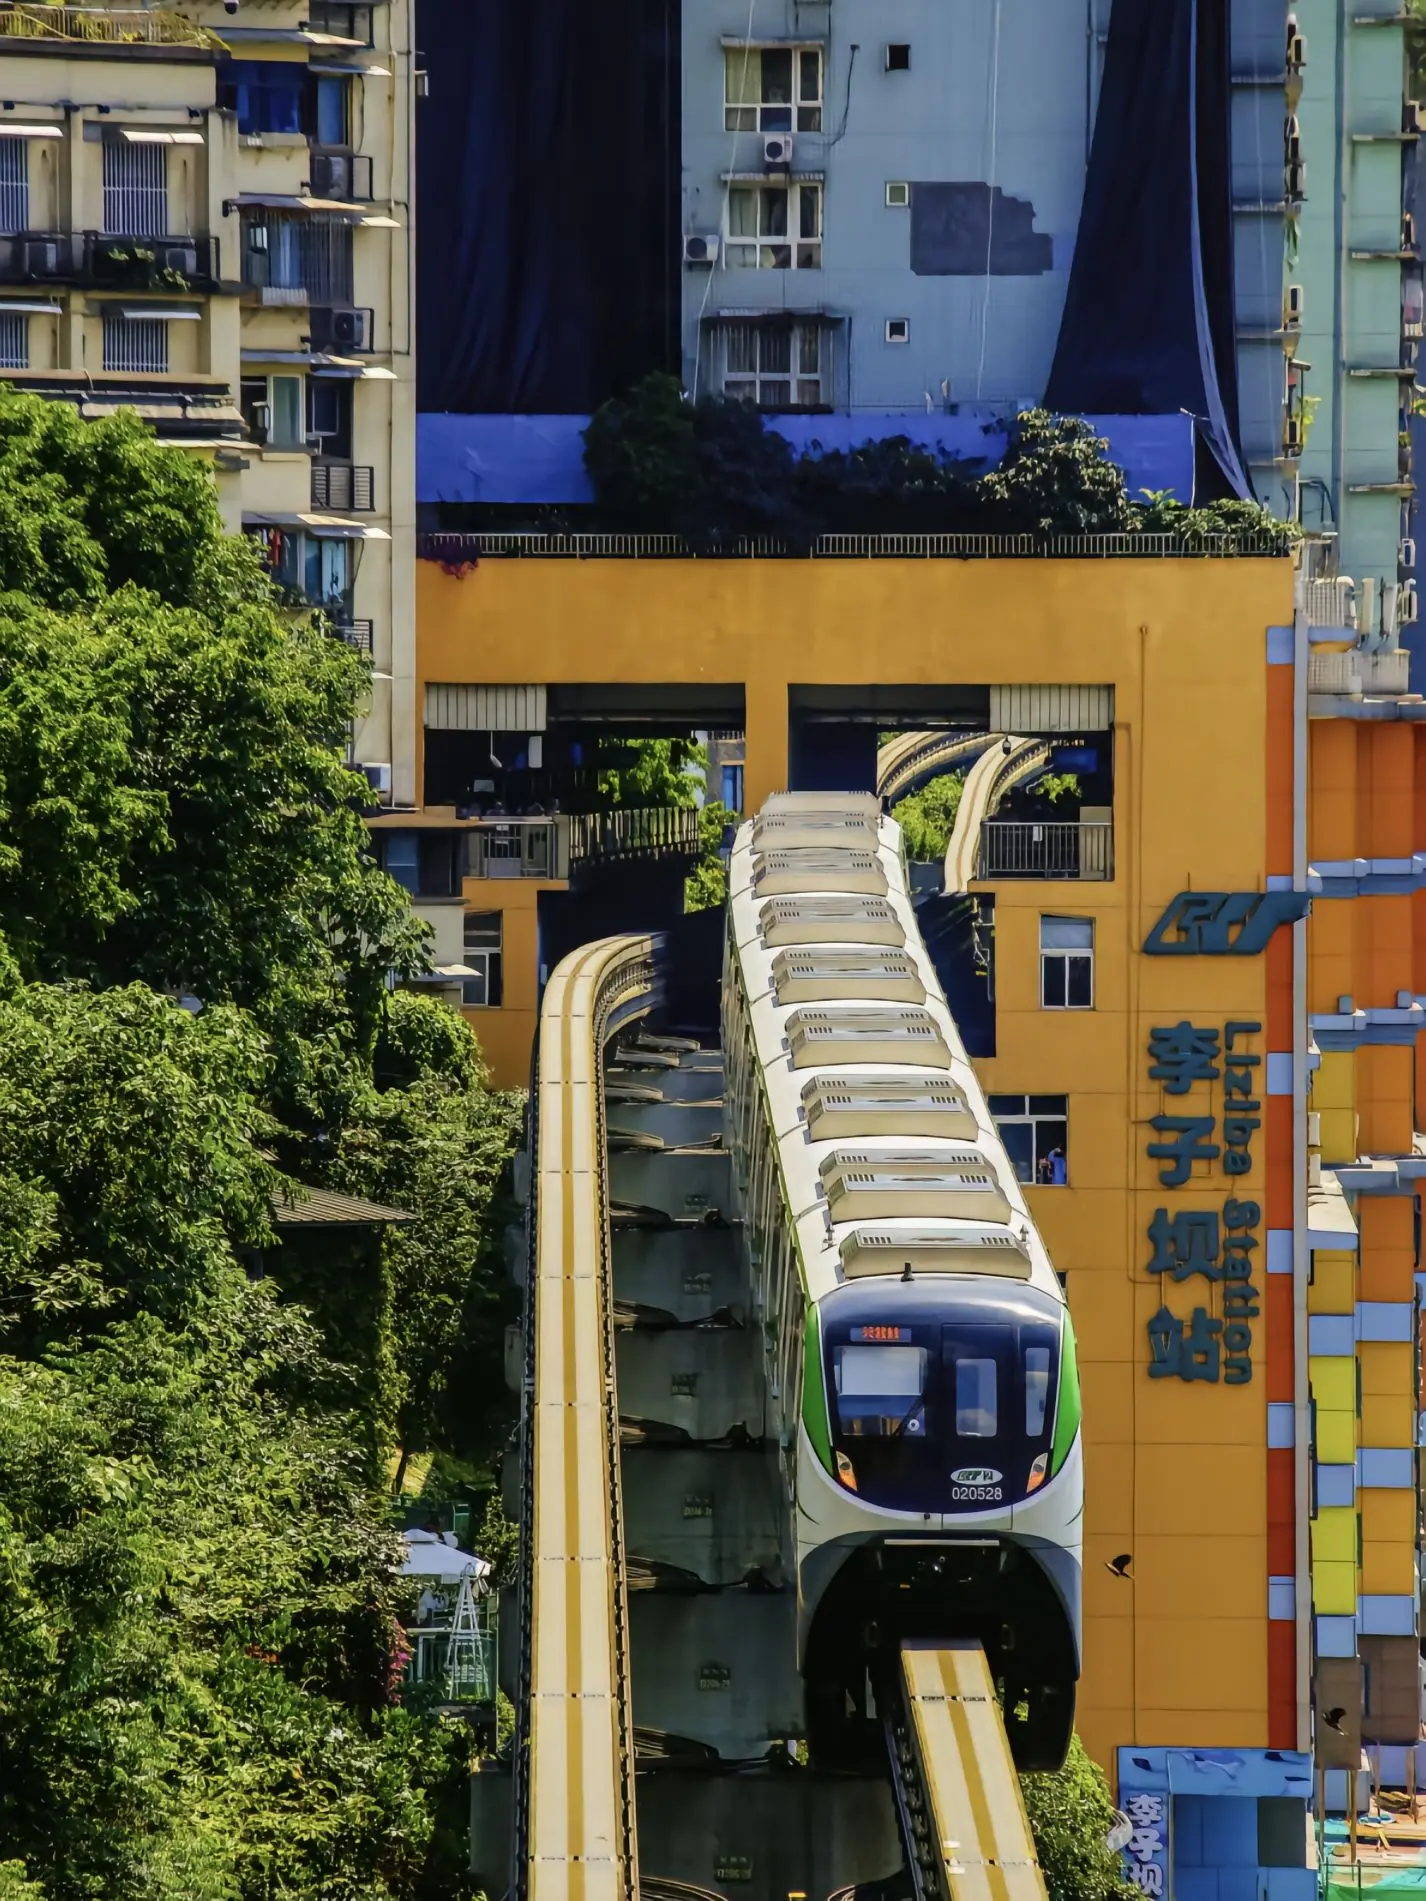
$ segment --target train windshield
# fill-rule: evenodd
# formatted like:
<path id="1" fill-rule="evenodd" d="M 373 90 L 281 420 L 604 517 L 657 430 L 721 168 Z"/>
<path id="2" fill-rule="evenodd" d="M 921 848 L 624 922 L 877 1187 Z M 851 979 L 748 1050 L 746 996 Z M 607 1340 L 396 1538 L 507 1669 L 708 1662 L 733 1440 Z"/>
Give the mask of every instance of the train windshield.
<path id="1" fill-rule="evenodd" d="M 1026 1497 L 1044 1482 L 1053 1429 L 1058 1357 L 1058 1326 L 1052 1319 L 1025 1314 L 1015 1317 L 948 1319 L 917 1315 L 909 1325 L 869 1324 L 829 1327 L 827 1341 L 838 1480 L 870 1501 L 896 1509 L 949 1512 L 997 1509 Z"/>

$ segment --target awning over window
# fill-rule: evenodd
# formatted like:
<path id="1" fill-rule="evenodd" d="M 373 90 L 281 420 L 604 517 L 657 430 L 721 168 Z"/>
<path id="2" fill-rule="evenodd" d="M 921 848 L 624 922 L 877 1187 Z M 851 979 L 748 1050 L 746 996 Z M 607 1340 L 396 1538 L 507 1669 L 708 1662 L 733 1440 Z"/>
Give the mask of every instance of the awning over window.
<path id="1" fill-rule="evenodd" d="M 341 218 L 361 227 L 396 229 L 400 228 L 398 221 L 385 214 L 366 211 L 348 201 L 318 198 L 307 194 L 251 193 L 239 193 L 225 201 L 225 210 L 259 208 L 321 214 Z"/>
<path id="2" fill-rule="evenodd" d="M 320 538 L 391 540 L 389 532 L 373 525 L 354 522 L 340 516 L 312 513 L 245 513 L 243 517 L 243 528 L 272 527 L 304 530 Z"/>

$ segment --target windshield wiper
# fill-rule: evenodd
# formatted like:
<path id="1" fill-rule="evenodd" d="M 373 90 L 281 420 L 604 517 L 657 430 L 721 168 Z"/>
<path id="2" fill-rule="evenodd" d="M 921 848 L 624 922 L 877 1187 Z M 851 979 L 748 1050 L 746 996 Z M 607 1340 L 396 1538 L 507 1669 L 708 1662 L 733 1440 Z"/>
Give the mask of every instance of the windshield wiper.
<path id="1" fill-rule="evenodd" d="M 911 1421 L 915 1418 L 924 1413 L 925 1403 L 925 1397 L 924 1393 L 917 1398 L 913 1407 L 909 1409 L 890 1436 L 894 1439 L 898 1439 L 904 1435 Z"/>

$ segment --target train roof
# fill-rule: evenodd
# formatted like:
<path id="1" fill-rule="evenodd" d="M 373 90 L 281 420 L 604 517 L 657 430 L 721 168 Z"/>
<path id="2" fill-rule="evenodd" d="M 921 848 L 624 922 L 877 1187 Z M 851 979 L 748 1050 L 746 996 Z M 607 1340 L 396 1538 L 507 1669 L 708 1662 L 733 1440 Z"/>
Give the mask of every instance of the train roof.
<path id="1" fill-rule="evenodd" d="M 728 930 L 808 1292 L 819 1300 L 838 1286 L 899 1280 L 909 1266 L 915 1278 L 1010 1283 L 1033 1288 L 1063 1304 L 1063 1294 L 918 930 L 907 884 L 900 828 L 863 795 L 785 795 L 738 829 L 730 862 Z"/>

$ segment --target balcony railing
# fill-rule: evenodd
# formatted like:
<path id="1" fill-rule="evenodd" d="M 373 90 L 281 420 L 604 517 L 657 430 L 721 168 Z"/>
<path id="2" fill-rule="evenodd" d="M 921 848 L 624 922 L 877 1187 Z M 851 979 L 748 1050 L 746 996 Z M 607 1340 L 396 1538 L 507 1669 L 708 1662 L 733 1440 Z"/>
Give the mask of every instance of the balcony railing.
<path id="1" fill-rule="evenodd" d="M 331 624 L 331 633 L 359 653 L 372 657 L 374 650 L 374 636 L 373 623 L 369 618 Z"/>
<path id="2" fill-rule="evenodd" d="M 12 41 L 61 42 L 73 45 L 184 47 L 221 53 L 225 48 L 219 36 L 175 14 L 146 8 L 85 8 L 48 4 L 37 6 L 6 6 L 0 9 L 0 37 Z"/>
<path id="3" fill-rule="evenodd" d="M 213 237 L 171 236 L 135 236 L 85 231 L 76 233 L 28 232 L 0 236 L 0 284 L 74 283 L 102 289 L 138 292 L 184 291 L 216 288 L 220 281 L 218 240 Z"/>
<path id="4" fill-rule="evenodd" d="M 493 1629 L 454 1635 L 450 1628 L 411 1628 L 404 1634 L 411 1650 L 406 1672 L 406 1683 L 434 1686 L 442 1702 L 456 1704 L 494 1704 L 496 1692 L 496 1636 Z"/>
<path id="5" fill-rule="evenodd" d="M 371 512 L 374 508 L 374 467 L 341 463 L 314 463 L 311 470 L 311 502 L 314 510 L 331 510 L 339 512 Z"/>
<path id="6" fill-rule="evenodd" d="M 525 818 L 484 818 L 468 830 L 468 876 L 472 878 L 536 878 L 565 881 L 576 870 L 591 863 L 650 856 L 697 856 L 700 840 L 700 814 L 693 808 L 623 808 L 608 812 Z"/>
<path id="7" fill-rule="evenodd" d="M 1030 534 L 825 534 L 800 543 L 777 537 L 743 537 L 700 549 L 676 534 L 499 532 L 483 533 L 426 532 L 418 536 L 417 556 L 459 570 L 493 558 L 584 559 L 720 559 L 827 558 L 851 559 L 1092 558 L 1185 559 L 1241 556 L 1287 557 L 1293 548 L 1287 529 L 1231 531 L 1208 536 L 1113 534 L 1038 537 Z"/>
<path id="8" fill-rule="evenodd" d="M 1311 654 L 1308 663 L 1308 689 L 1310 694 L 1357 698 L 1365 696 L 1398 697 L 1409 692 L 1410 654 L 1404 648 L 1390 651 L 1371 653 L 1355 650 Z"/>
<path id="9" fill-rule="evenodd" d="M 1042 822 L 991 819 L 982 822 L 977 878 L 1026 878 L 1108 880 L 1113 875 L 1113 827 L 1110 821 Z"/>

